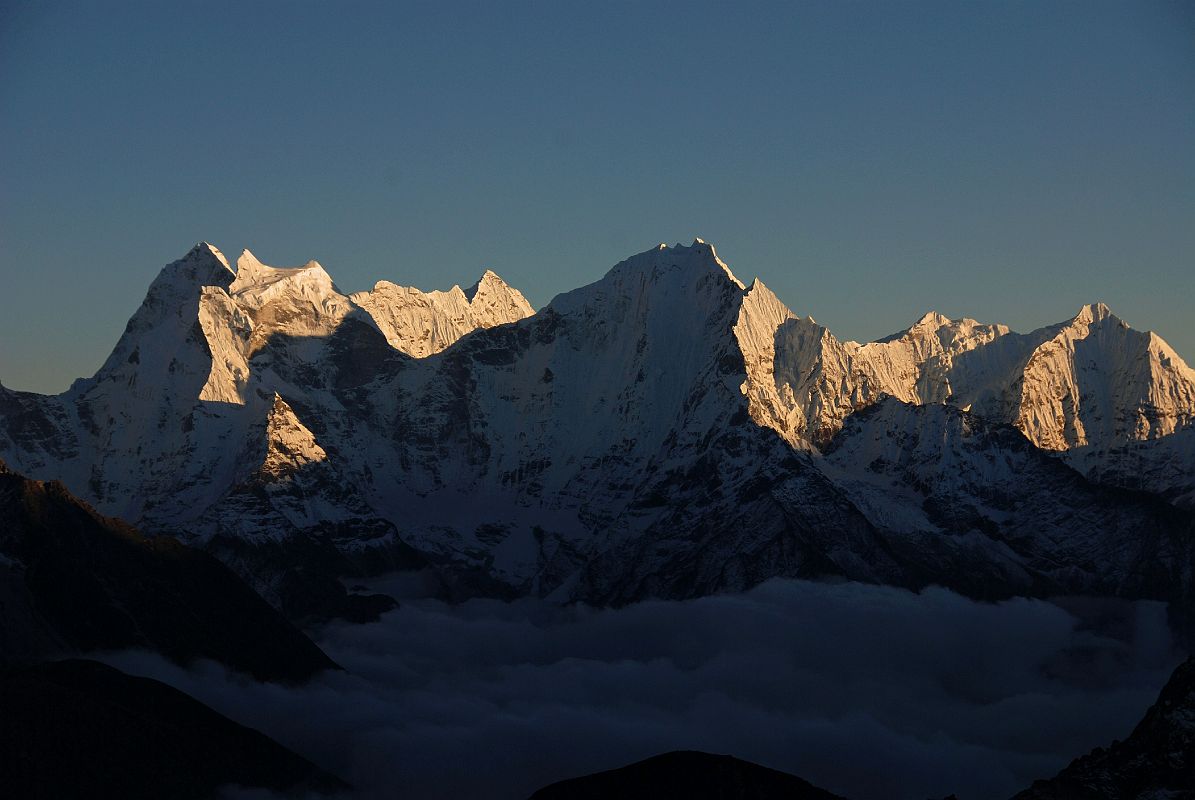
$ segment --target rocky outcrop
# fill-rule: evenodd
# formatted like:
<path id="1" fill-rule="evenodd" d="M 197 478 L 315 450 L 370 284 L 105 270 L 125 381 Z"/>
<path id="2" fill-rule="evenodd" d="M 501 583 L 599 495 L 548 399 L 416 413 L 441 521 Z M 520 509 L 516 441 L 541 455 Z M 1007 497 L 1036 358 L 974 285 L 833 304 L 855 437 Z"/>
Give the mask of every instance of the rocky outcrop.
<path id="1" fill-rule="evenodd" d="M 1142 720 L 1127 738 L 1078 758 L 1053 778 L 1035 782 L 1030 788 L 1016 795 L 1015 800 L 1156 800 L 1163 798 L 1178 800 L 1195 796 L 1195 659 L 1189 659 L 1178 667 Z"/>

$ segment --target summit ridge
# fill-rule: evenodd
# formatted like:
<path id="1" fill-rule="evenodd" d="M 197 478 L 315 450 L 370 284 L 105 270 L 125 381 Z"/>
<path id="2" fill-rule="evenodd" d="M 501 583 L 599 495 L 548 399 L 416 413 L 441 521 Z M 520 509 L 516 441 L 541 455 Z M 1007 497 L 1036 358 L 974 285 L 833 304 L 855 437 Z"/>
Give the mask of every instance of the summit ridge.
<path id="1" fill-rule="evenodd" d="M 293 576 L 366 574 L 401 562 L 433 569 L 448 595 L 541 595 L 609 603 L 746 588 L 770 577 L 827 575 L 914 587 L 933 581 L 981 596 L 1066 590 L 1194 600 L 1188 514 L 1195 470 L 1195 373 L 1159 335 L 1130 327 L 1097 302 L 1065 321 L 1026 333 L 930 311 L 905 330 L 868 344 L 841 340 L 811 317 L 798 316 L 758 278 L 744 285 L 704 240 L 660 246 L 626 258 L 589 285 L 559 295 L 539 311 L 490 269 L 469 287 L 426 292 L 381 279 L 369 290 L 345 295 L 318 261 L 279 269 L 244 250 L 233 269 L 217 248 L 202 243 L 161 271 L 103 367 L 59 396 L 0 390 L 0 459 L 32 478 L 58 480 L 102 512 L 207 549 L 227 562 L 279 608 L 305 608 Z M 1016 509 L 1042 509 L 1048 496 L 1060 497 L 1061 516 L 1034 519 Z M 1148 499 L 1100 495 L 1099 485 L 1128 488 Z"/>

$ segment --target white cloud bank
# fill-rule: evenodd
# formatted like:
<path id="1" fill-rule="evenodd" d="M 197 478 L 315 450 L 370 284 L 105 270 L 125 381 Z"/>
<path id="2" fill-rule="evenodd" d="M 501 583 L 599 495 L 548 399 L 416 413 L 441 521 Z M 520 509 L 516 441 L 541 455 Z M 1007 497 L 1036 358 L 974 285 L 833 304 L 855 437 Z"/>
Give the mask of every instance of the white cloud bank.
<path id="1" fill-rule="evenodd" d="M 1128 735 L 1176 664 L 1161 604 L 1091 602 L 1058 604 L 1020 599 L 985 605 L 936 588 L 919 594 L 871 585 L 772 581 L 744 594 L 677 602 L 648 602 L 617 610 L 554 607 L 544 603 L 473 601 L 454 607 L 427 600 L 410 601 L 372 626 L 333 625 L 320 632 L 320 645 L 347 670 L 298 689 L 255 684 L 210 664 L 188 672 L 147 654 L 125 653 L 107 659 L 124 670 L 164 680 L 292 748 L 355 784 L 360 798 L 523 798 L 547 782 L 617 766 L 671 749 L 695 749 L 726 753 L 790 772 L 856 800 L 922 800 L 955 792 L 966 800 L 1006 798 L 1035 778 L 1051 775 L 1079 753 Z"/>

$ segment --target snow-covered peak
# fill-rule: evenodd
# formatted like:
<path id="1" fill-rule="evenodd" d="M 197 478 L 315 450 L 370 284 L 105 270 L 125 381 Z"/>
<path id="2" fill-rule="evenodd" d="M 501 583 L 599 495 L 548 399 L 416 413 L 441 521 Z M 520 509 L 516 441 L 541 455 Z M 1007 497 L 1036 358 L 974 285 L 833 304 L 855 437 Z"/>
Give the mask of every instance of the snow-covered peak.
<path id="1" fill-rule="evenodd" d="M 242 252 L 236 261 L 236 272 L 237 278 L 234 291 L 266 281 L 273 269 L 264 265 L 247 247 Z"/>
<path id="2" fill-rule="evenodd" d="M 908 327 L 871 342 L 865 343 L 861 347 L 870 344 L 885 344 L 893 342 L 923 338 L 928 334 L 932 334 L 951 323 L 949 318 L 935 311 L 929 311 Z M 857 341 L 850 344 L 859 344 Z"/>
<path id="3" fill-rule="evenodd" d="M 952 320 L 939 312 L 931 310 L 925 314 L 920 318 L 909 328 L 907 332 L 918 330 L 928 329 L 935 330 L 946 325 L 950 324 Z"/>
<path id="4" fill-rule="evenodd" d="M 145 388 L 166 382 L 179 368 L 181 353 L 193 350 L 193 330 L 196 326 L 201 297 L 205 287 L 227 288 L 235 277 L 222 253 L 212 245 L 202 241 L 190 249 L 182 258 L 166 265 L 152 282 L 142 303 L 130 319 L 113 352 L 95 376 L 95 381 L 106 377 L 127 382 L 140 373 L 146 378 Z M 75 391 L 84 391 L 92 383 L 84 380 L 76 385 Z M 190 353 L 184 361 L 195 361 L 195 355 Z M 172 363 L 176 368 L 167 372 Z"/>
<path id="5" fill-rule="evenodd" d="M 1165 436 L 1195 421 L 1195 374 L 1160 337 L 1151 332 L 1134 330 L 1101 303 L 1084 306 L 1072 320 L 1019 337 L 1033 348 L 1020 364 L 1017 382 L 1011 386 L 1013 421 L 1038 447 L 1058 451 L 1091 445 L 1104 449 L 1122 442 Z"/>
<path id="6" fill-rule="evenodd" d="M 472 302 L 479 292 L 489 287 L 496 286 L 506 286 L 505 282 L 492 270 L 487 268 L 479 279 L 473 284 L 467 288 L 462 289 L 466 299 Z"/>
<path id="7" fill-rule="evenodd" d="M 329 275 L 317 261 L 312 260 L 301 266 L 281 268 L 268 266 L 259 261 L 247 248 L 238 259 L 236 279 L 229 288 L 230 292 L 241 304 L 256 308 L 285 296 L 300 297 L 320 303 L 329 295 L 339 295 Z"/>
<path id="8" fill-rule="evenodd" d="M 267 476 L 274 481 L 280 481 L 295 475 L 310 464 L 326 461 L 327 455 L 310 430 L 300 421 L 291 407 L 276 391 L 272 406 L 267 414 L 265 435 L 266 455 L 258 470 L 260 476 Z"/>
<path id="9" fill-rule="evenodd" d="M 587 286 L 559 295 L 550 302 L 549 308 L 561 314 L 568 314 L 604 296 L 616 295 L 626 297 L 682 298 L 702 282 L 711 280 L 730 285 L 739 296 L 746 288 L 717 256 L 714 247 L 696 238 L 692 245 L 677 244 L 670 247 L 662 244 L 628 258 L 612 267 L 601 280 Z"/>
<path id="10" fill-rule="evenodd" d="M 696 273 L 716 272 L 724 275 L 741 290 L 746 288 L 744 284 L 738 280 L 728 266 L 719 258 L 713 245 L 696 237 L 690 245 L 676 244 L 670 247 L 663 245 L 636 255 L 616 266 L 612 272 L 621 268 L 634 270 L 648 268 Z"/>
<path id="11" fill-rule="evenodd" d="M 206 242 L 201 242 L 192 247 L 182 258 L 165 265 L 151 284 L 146 299 L 157 298 L 161 300 L 195 297 L 198 287 L 209 285 L 227 287 L 235 277 L 224 255 L 214 246 Z"/>
<path id="12" fill-rule="evenodd" d="M 688 245 L 662 245 L 625 259 L 592 285 L 558 296 L 541 315 L 490 269 L 470 287 L 428 292 L 380 280 L 372 290 L 344 297 L 318 262 L 287 268 L 270 267 L 246 250 L 232 272 L 219 249 L 202 242 L 162 270 L 105 366 L 94 378 L 77 383 L 42 428 L 65 430 L 62 440 L 37 452 L 74 453 L 69 484 L 115 513 L 142 515 L 137 499 L 195 482 L 187 464 L 212 477 L 227 466 L 225 422 L 256 411 L 274 389 L 291 398 L 334 461 L 371 438 L 350 442 L 333 429 L 356 401 L 392 420 L 409 398 L 446 397 L 462 386 L 469 387 L 468 404 L 494 399 L 473 431 L 506 459 L 496 474 L 518 474 L 564 448 L 579 460 L 621 444 L 640 453 L 686 440 L 676 430 L 697 441 L 720 419 L 752 420 L 801 450 L 827 442 L 849 417 L 887 394 L 914 404 L 948 403 L 982 418 L 1015 425 L 1039 447 L 1054 450 L 1088 446 L 1101 453 L 1122 443 L 1162 437 L 1195 423 L 1195 373 L 1159 336 L 1126 327 L 1101 304 L 1086 305 L 1072 320 L 1021 335 L 1000 326 L 929 312 L 901 334 L 867 345 L 841 341 L 810 317 L 798 317 L 758 278 L 745 289 L 709 244 L 699 239 Z M 442 441 L 463 406 L 445 405 L 446 429 L 430 422 L 419 447 Z M 383 345 L 375 327 L 392 347 L 415 358 L 430 357 L 484 327 L 449 357 L 409 364 Z M 472 387 L 453 370 L 474 361 L 487 384 Z M 361 393 L 334 406 L 321 394 L 350 386 Z M 393 381 L 393 393 L 367 396 L 374 380 Z M 143 464 L 162 455 L 150 486 Z M 542 431 L 533 421 L 563 408 Z M 11 462 L 22 468 L 34 462 L 19 454 Z M 434 415 L 413 411 L 420 426 Z M 481 438 L 460 443 L 469 454 Z M 580 419 L 597 420 L 580 433 Z"/>
<path id="13" fill-rule="evenodd" d="M 479 280 L 462 292 L 469 302 L 471 310 L 480 327 L 490 327 L 524 318 L 533 314 L 534 310 L 521 292 L 510 286 L 491 270 L 487 269 Z"/>
<path id="14" fill-rule="evenodd" d="M 954 320 L 936 311 L 929 311 L 909 327 L 869 344 L 881 345 L 902 341 L 926 340 L 936 337 L 944 350 L 951 351 L 970 349 L 979 339 L 981 344 L 1011 332 L 1007 326 L 998 324 L 985 324 L 966 317 Z"/>
<path id="15" fill-rule="evenodd" d="M 725 274 L 729 279 L 741 289 L 745 288 L 744 284 L 735 276 L 727 264 L 718 257 L 715 247 L 711 244 L 706 242 L 700 238 L 695 238 L 693 242 L 688 249 L 693 252 L 700 254 L 701 257 L 711 259 Z M 681 249 L 681 245 L 677 244 L 677 249 Z"/>
<path id="16" fill-rule="evenodd" d="M 311 260 L 300 266 L 290 267 L 279 267 L 269 266 L 260 261 L 250 250 L 244 249 L 237 260 L 237 280 L 232 289 L 234 293 L 267 286 L 302 275 L 310 279 L 325 280 L 331 284 L 331 278 L 318 261 Z"/>
<path id="17" fill-rule="evenodd" d="M 982 424 L 980 419 L 955 407 L 943 404 L 916 405 L 902 402 L 894 397 L 885 394 L 875 403 L 846 420 L 841 431 L 834 437 L 824 451 L 829 461 L 844 464 L 851 461 L 851 473 L 862 473 L 872 464 L 898 465 L 914 461 L 934 462 L 936 468 L 948 469 L 953 465 L 939 462 L 956 454 L 960 441 L 977 433 L 987 433 L 1000 427 Z"/>
<path id="18" fill-rule="evenodd" d="M 466 290 L 455 284 L 450 290 L 425 292 L 413 287 L 405 287 L 386 281 L 378 281 L 372 290 L 352 294 L 350 300 L 367 313 L 392 347 L 410 356 L 422 358 L 441 351 L 472 331 L 517 321 L 534 314 L 534 310 L 520 292 L 507 284 L 493 271 L 487 269 L 480 279 Z"/>
<path id="19" fill-rule="evenodd" d="M 809 394 L 796 395 L 803 392 L 797 374 L 810 374 L 819 371 L 820 344 L 829 333 L 810 318 L 800 319 L 757 277 L 746 291 L 733 331 L 744 359 L 745 379 L 739 389 L 747 399 L 749 414 L 757 424 L 773 429 L 794 447 L 807 446 L 803 437 L 808 430 L 812 411 Z"/>
<path id="20" fill-rule="evenodd" d="M 1118 322 L 1122 322 L 1111 310 L 1107 305 L 1101 302 L 1097 302 L 1083 306 L 1071 322 L 1079 324 L 1093 324 L 1102 322 L 1106 320 L 1113 320 Z"/>
<path id="21" fill-rule="evenodd" d="M 988 503 L 991 486 L 1035 485 L 1061 464 L 1030 447 L 1009 423 L 1043 447 L 1097 445 L 1160 436 L 1195 421 L 1195 377 L 1161 338 L 1112 323 L 1098 306 L 1088 308 L 1090 323 L 1066 323 L 1019 336 L 1002 327 L 930 313 L 896 338 L 864 344 L 840 341 L 811 318 L 798 317 L 758 279 L 745 289 L 705 241 L 632 255 L 591 285 L 559 297 L 539 315 L 490 270 L 470 288 L 428 293 L 384 281 L 347 299 L 318 264 L 276 269 L 245 252 L 234 275 L 216 249 L 203 244 L 163 271 L 101 375 L 58 398 L 36 398 L 0 391 L 0 454 L 21 469 L 61 478 L 103 510 L 150 526 L 202 536 L 286 537 L 305 530 L 327 543 L 330 521 L 341 526 L 332 546 L 353 554 L 389 538 L 394 523 L 406 542 L 437 558 L 494 564 L 494 578 L 524 591 L 557 588 L 598 548 L 651 531 L 668 533 L 634 559 L 613 562 L 609 575 L 631 576 L 650 592 L 666 560 L 672 586 L 730 586 L 764 577 L 777 552 L 798 571 L 825 554 L 821 546 L 791 550 L 811 532 L 853 563 L 870 567 L 882 553 L 863 524 L 923 533 L 920 522 L 970 536 L 967 518 L 943 516 L 951 490 Z M 1007 529 L 1020 536 L 1044 518 L 997 499 L 979 518 L 997 525 L 1010 509 L 1026 522 Z M 804 450 L 830 442 L 845 422 L 852 441 L 829 449 L 823 474 Z M 710 555 L 693 584 L 685 547 L 708 546 Z M 873 522 L 859 516 L 823 475 L 840 478 Z M 1154 456 L 1184 458 L 1190 450 L 1165 443 Z M 1172 473 L 1174 492 L 1187 491 L 1181 464 Z M 918 406 L 882 405 L 887 394 Z M 396 348 L 421 360 L 397 357 L 373 326 Z M 927 496 L 941 501 L 932 515 L 924 508 Z M 752 546 L 760 559 L 741 560 Z M 604 580 L 600 567 L 585 580 Z"/>
<path id="22" fill-rule="evenodd" d="M 185 258 L 187 259 L 206 260 L 210 260 L 214 259 L 225 267 L 229 267 L 229 263 L 221 251 L 211 243 L 203 241 L 195 245 Z"/>

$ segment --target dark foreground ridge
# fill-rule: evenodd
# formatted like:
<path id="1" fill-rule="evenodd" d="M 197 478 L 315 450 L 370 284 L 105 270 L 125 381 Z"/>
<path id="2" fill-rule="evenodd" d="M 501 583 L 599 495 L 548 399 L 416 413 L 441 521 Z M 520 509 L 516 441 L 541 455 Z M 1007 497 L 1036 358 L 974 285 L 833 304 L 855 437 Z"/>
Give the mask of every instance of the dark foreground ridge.
<path id="1" fill-rule="evenodd" d="M 685 798 L 691 800 L 843 800 L 838 796 L 819 788 L 793 775 L 729 756 L 692 751 L 676 751 L 659 755 L 620 768 L 555 783 L 536 792 L 530 800 L 604 800 L 611 797 L 626 800 L 657 800 L 661 798 Z"/>
<path id="2" fill-rule="evenodd" d="M 318 647 L 217 559 L 168 537 L 147 538 L 120 521 L 102 517 L 56 482 L 31 481 L 0 464 L 0 661 L 26 663 L 57 655 L 134 648 L 151 649 L 182 665 L 206 657 L 261 680 L 302 682 L 321 670 L 339 668 Z"/>
<path id="3" fill-rule="evenodd" d="M 1017 795 L 1011 800 L 1195 800 L 1195 655 L 1176 669 L 1156 700 L 1127 739 L 1078 758 L 1053 778 L 1038 781 Z M 625 800 L 651 800 L 674 797 L 690 800 L 843 800 L 793 775 L 728 756 L 677 750 L 619 768 L 554 783 L 536 792 L 530 800 L 602 800 L 616 797 Z"/>
<path id="4" fill-rule="evenodd" d="M 1195 656 L 1178 667 L 1160 693 L 1159 698 L 1125 741 L 1115 742 L 1107 748 L 1099 748 L 1073 762 L 1052 779 L 1035 782 L 1032 787 L 1018 794 L 1013 800 L 1120 800 L 1124 798 L 1155 798 L 1169 800 L 1188 800 L 1195 797 Z"/>
<path id="5" fill-rule="evenodd" d="M 151 679 L 130 676 L 95 661 L 69 660 L 0 672 L 0 783 L 6 796 L 36 798 L 201 798 L 213 796 L 221 786 L 256 787 L 280 792 L 327 793 L 349 788 L 342 782 L 262 734 L 234 722 L 179 691 Z"/>

